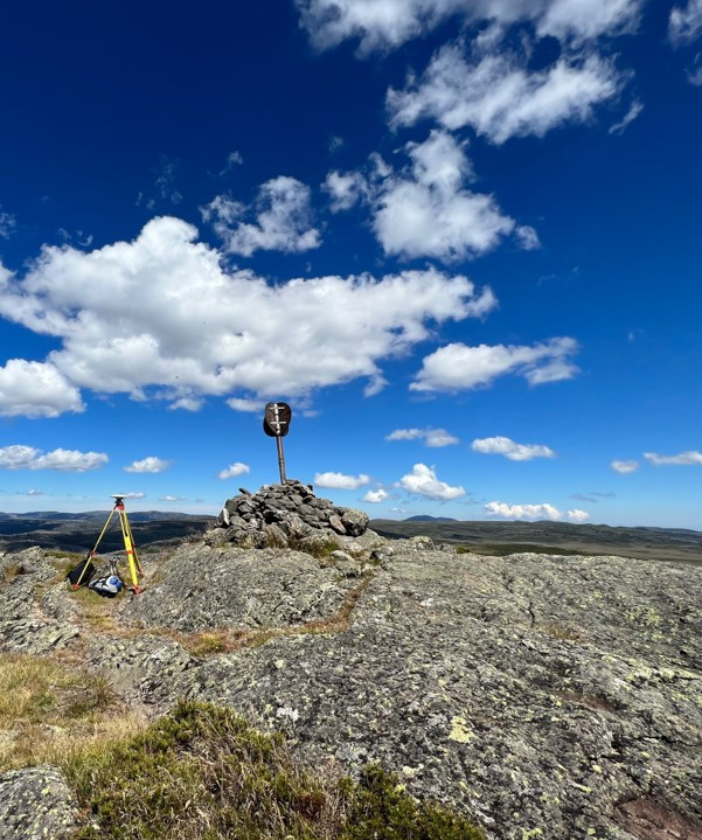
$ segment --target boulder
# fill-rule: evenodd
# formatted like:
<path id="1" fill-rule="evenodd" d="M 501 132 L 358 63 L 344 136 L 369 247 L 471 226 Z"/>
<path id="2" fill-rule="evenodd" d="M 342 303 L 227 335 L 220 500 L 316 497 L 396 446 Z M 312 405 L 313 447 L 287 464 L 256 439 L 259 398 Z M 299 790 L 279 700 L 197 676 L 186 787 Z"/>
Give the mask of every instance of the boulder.
<path id="1" fill-rule="evenodd" d="M 354 537 L 361 536 L 368 529 L 369 517 L 365 512 L 356 509 L 346 508 L 342 510 L 341 521 L 345 529 L 346 534 Z"/>
<path id="2" fill-rule="evenodd" d="M 48 766 L 39 766 L 0 774 L 0 823 L 3 840 L 69 840 L 78 825 L 74 812 L 72 795 L 60 771 Z"/>

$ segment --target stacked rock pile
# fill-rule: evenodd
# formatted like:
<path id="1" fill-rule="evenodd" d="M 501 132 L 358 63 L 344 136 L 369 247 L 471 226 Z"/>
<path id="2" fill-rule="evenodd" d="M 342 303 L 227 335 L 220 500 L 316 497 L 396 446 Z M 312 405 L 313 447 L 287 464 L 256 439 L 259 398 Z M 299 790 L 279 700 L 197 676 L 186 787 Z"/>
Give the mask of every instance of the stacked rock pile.
<path id="1" fill-rule="evenodd" d="M 358 537 L 365 533 L 369 519 L 364 512 L 354 509 L 335 506 L 331 500 L 316 497 L 310 485 L 305 485 L 294 479 L 288 479 L 285 484 L 266 485 L 254 494 L 242 488 L 239 495 L 227 501 L 208 536 L 208 543 L 226 541 L 248 548 L 281 547 L 298 546 L 302 548 L 323 542 L 333 542 L 339 537 Z"/>

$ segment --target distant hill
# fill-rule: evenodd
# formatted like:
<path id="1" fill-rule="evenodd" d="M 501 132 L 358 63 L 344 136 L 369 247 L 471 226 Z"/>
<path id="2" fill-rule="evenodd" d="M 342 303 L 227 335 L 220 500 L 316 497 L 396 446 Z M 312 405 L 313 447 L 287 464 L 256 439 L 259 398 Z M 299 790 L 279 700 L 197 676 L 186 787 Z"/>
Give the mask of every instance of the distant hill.
<path id="1" fill-rule="evenodd" d="M 421 535 L 429 536 L 437 543 L 459 543 L 480 554 L 501 555 L 519 552 L 531 552 L 561 554 L 601 554 L 702 564 L 702 532 L 685 529 L 670 529 L 651 527 L 618 527 L 594 524 L 575 524 L 545 521 L 538 522 L 504 521 L 443 521 L 439 519 L 413 517 L 405 520 L 370 520 L 370 527 L 379 534 L 392 538 L 405 538 Z"/>
<path id="2" fill-rule="evenodd" d="M 458 520 L 448 517 L 435 517 L 428 515 L 414 515 L 416 516 L 409 517 L 402 521 L 409 522 L 454 522 Z"/>

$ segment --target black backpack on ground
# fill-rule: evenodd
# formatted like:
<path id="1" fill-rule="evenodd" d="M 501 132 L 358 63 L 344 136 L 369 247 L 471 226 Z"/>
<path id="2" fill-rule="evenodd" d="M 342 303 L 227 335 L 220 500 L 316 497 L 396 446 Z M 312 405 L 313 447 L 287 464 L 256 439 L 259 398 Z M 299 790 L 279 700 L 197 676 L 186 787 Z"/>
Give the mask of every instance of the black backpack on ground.
<path id="1" fill-rule="evenodd" d="M 88 585 L 96 570 L 92 562 L 90 554 L 85 558 L 80 563 L 67 573 L 66 578 L 73 587 L 77 588 L 82 585 Z"/>

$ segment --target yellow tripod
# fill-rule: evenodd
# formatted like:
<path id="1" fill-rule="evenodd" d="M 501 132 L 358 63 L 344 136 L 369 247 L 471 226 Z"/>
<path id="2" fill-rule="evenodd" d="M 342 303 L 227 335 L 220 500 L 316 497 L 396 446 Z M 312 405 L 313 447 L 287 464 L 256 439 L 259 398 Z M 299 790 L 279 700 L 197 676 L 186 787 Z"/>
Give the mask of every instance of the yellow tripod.
<path id="1" fill-rule="evenodd" d="M 139 576 L 142 571 L 124 504 L 124 495 L 114 494 L 115 504 L 94 546 L 88 556 L 92 558 L 96 556 L 98 547 L 116 513 L 119 519 L 132 581 L 134 594 L 139 594 L 140 590 L 139 583 Z"/>

